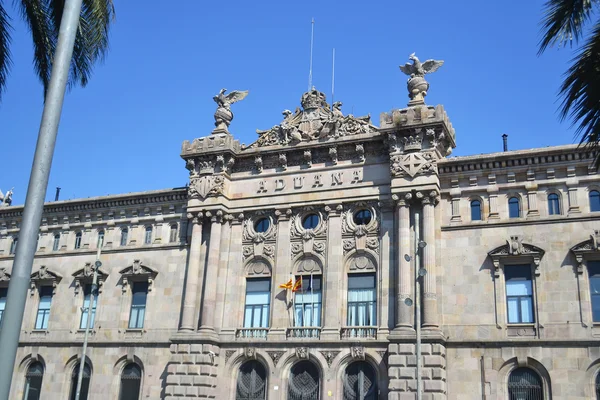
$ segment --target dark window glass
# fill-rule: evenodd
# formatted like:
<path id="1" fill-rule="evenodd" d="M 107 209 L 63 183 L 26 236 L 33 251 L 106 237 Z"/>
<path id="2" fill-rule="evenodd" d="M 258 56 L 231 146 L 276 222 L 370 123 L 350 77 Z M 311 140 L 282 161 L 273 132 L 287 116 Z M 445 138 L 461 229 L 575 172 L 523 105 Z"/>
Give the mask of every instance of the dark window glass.
<path id="1" fill-rule="evenodd" d="M 75 242 L 74 248 L 76 249 L 80 249 L 81 246 L 82 234 L 81 232 L 76 233 Z"/>
<path id="2" fill-rule="evenodd" d="M 593 190 L 594 191 L 590 191 L 589 195 L 590 207 L 590 211 L 595 212 L 600 211 L 600 192 Z"/>
<path id="3" fill-rule="evenodd" d="M 104 230 L 100 230 L 99 232 L 98 230 L 98 239 L 97 246 L 99 247 L 103 247 L 104 242 L 105 234 Z"/>
<path id="4" fill-rule="evenodd" d="M 478 200 L 473 200 L 470 205 L 471 209 L 471 220 L 473 221 L 477 221 L 482 220 L 481 206 L 481 202 Z"/>
<path id="5" fill-rule="evenodd" d="M 245 305 L 244 328 L 255 328 L 260 327 L 265 328 L 269 326 L 270 292 L 271 283 L 269 278 L 261 278 L 257 279 L 247 279 Z"/>
<path id="6" fill-rule="evenodd" d="M 594 322 L 600 322 L 600 261 L 589 261 L 587 262 L 590 287 L 590 291 L 592 307 L 593 319 Z"/>
<path id="7" fill-rule="evenodd" d="M 544 400 L 542 382 L 538 374 L 534 371 L 528 368 L 517 368 L 510 374 L 508 384 L 509 400 Z"/>
<path id="8" fill-rule="evenodd" d="M 302 280 L 300 289 L 294 292 L 295 299 L 294 300 L 295 305 L 294 326 L 298 327 L 307 326 L 313 326 L 317 327 L 321 326 L 321 306 L 322 302 L 321 279 L 321 275 L 313 276 L 300 276 L 296 277 L 296 281 L 300 279 Z"/>
<path id="9" fill-rule="evenodd" d="M 170 230 L 169 241 L 171 243 L 173 243 L 177 241 L 177 235 L 178 229 L 177 224 L 174 224 L 170 226 Z"/>
<path id="10" fill-rule="evenodd" d="M 53 294 L 53 287 L 49 286 L 42 286 L 39 290 L 39 294 L 40 296 L 38 310 L 36 319 L 35 328 L 40 330 L 48 328 L 48 323 Z"/>
<path id="11" fill-rule="evenodd" d="M 357 225 L 366 225 L 370 223 L 372 218 L 372 214 L 371 211 L 367 210 L 359 210 L 354 214 L 353 219 L 354 223 Z"/>
<path id="12" fill-rule="evenodd" d="M 123 228 L 121 231 L 120 245 L 122 246 L 126 246 L 127 245 L 128 237 L 128 230 L 127 228 Z"/>
<path id="13" fill-rule="evenodd" d="M 91 376 L 91 369 L 88 364 L 85 364 L 83 374 L 79 400 L 87 400 L 88 396 L 90 380 Z M 72 374 L 71 385 L 71 391 L 70 400 L 75 400 L 80 366 L 79 362 L 73 370 Z"/>
<path id="14" fill-rule="evenodd" d="M 270 222 L 268 218 L 262 218 L 255 222 L 254 229 L 257 233 L 263 233 L 267 231 L 270 225 Z"/>
<path id="15" fill-rule="evenodd" d="M 598 373 L 596 374 L 595 385 L 596 399 L 599 400 L 600 400 L 600 373 Z"/>
<path id="16" fill-rule="evenodd" d="M 376 316 L 376 289 L 375 274 L 353 274 L 348 276 L 348 299 L 347 322 L 347 326 L 375 326 L 377 321 Z"/>
<path id="17" fill-rule="evenodd" d="M 91 296 L 92 292 L 92 284 L 86 284 L 84 288 L 84 300 L 82 313 L 80 323 L 80 329 L 86 329 L 87 325 L 87 320 L 89 312 Z M 97 287 L 94 291 L 94 295 L 93 304 L 91 308 L 91 317 L 90 328 L 93 328 L 95 320 L 96 309 L 98 297 Z"/>
<path id="18" fill-rule="evenodd" d="M 343 400 L 376 400 L 378 396 L 377 382 L 376 375 L 371 365 L 363 361 L 361 362 L 355 362 L 349 365 L 346 369 L 343 382 Z"/>
<path id="19" fill-rule="evenodd" d="M 25 386 L 24 391 L 23 400 L 40 400 L 40 396 L 41 390 L 44 371 L 43 365 L 39 362 L 35 362 L 29 366 L 25 376 Z"/>
<path id="20" fill-rule="evenodd" d="M 53 240 L 53 251 L 58 251 L 60 247 L 60 234 L 55 234 Z"/>
<path id="21" fill-rule="evenodd" d="M 267 390 L 266 383 L 266 370 L 260 362 L 254 360 L 246 362 L 240 366 L 236 387 L 236 400 L 262 400 L 266 399 L 266 394 Z"/>
<path id="22" fill-rule="evenodd" d="M 134 282 L 132 289 L 132 301 L 130 313 L 129 328 L 134 329 L 139 329 L 143 328 L 146 307 L 148 287 L 148 282 Z"/>
<path id="23" fill-rule="evenodd" d="M 141 383 L 142 374 L 141 369 L 137 364 L 129 363 L 123 370 L 121 377 L 121 385 L 120 389 L 119 400 L 138 400 L 140 395 Z"/>
<path id="24" fill-rule="evenodd" d="M 302 225 L 304 229 L 314 229 L 318 226 L 319 222 L 319 216 L 316 214 L 310 214 L 306 216 L 305 216 L 302 221 Z"/>
<path id="25" fill-rule="evenodd" d="M 9 254 L 15 254 L 17 245 L 18 243 L 18 237 L 14 237 L 11 243 Z"/>
<path id="26" fill-rule="evenodd" d="M 504 267 L 506 286 L 508 324 L 517 323 L 534 323 L 533 292 L 531 272 L 531 267 L 528 265 L 512 265 Z"/>
<path id="27" fill-rule="evenodd" d="M 288 383 L 288 399 L 316 400 L 320 400 L 320 383 L 319 372 L 316 366 L 311 361 L 301 361 L 292 366 Z"/>
<path id="28" fill-rule="evenodd" d="M 518 198 L 514 197 L 510 198 L 508 203 L 509 205 L 509 218 L 519 218 L 520 216 L 520 207 Z"/>
<path id="29" fill-rule="evenodd" d="M 8 288 L 4 287 L 3 287 L 1 288 L 0 289 L 0 326 L 1 328 L 2 319 L 6 304 L 6 301 Z"/>
<path id="30" fill-rule="evenodd" d="M 151 244 L 152 240 L 152 233 L 153 229 L 151 226 L 147 226 L 145 229 L 144 245 L 145 244 Z"/>
<path id="31" fill-rule="evenodd" d="M 557 215 L 561 214 L 560 208 L 559 197 L 557 194 L 553 193 L 549 195 L 548 196 L 548 209 L 549 215 Z"/>

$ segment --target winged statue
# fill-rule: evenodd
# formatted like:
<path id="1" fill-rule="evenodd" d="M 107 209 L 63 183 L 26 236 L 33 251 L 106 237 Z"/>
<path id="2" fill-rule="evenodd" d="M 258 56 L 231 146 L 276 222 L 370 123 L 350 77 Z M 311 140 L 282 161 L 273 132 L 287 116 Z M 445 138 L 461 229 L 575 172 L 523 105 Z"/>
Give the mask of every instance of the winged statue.
<path id="1" fill-rule="evenodd" d="M 424 98 L 427 94 L 429 88 L 429 84 L 424 78 L 426 74 L 435 72 L 444 64 L 444 60 L 436 60 L 430 59 L 424 62 L 421 62 L 414 52 L 409 56 L 409 60 L 413 63 L 408 62 L 404 65 L 399 66 L 400 70 L 409 77 L 407 84 L 410 100 L 409 105 L 424 104 Z"/>
<path id="2" fill-rule="evenodd" d="M 213 133 L 225 132 L 228 133 L 228 128 L 233 118 L 233 114 L 230 107 L 232 104 L 242 100 L 248 95 L 249 91 L 242 91 L 234 90 L 227 94 L 226 95 L 227 89 L 223 88 L 213 99 L 217 104 L 217 109 L 214 115 L 216 128 Z"/>

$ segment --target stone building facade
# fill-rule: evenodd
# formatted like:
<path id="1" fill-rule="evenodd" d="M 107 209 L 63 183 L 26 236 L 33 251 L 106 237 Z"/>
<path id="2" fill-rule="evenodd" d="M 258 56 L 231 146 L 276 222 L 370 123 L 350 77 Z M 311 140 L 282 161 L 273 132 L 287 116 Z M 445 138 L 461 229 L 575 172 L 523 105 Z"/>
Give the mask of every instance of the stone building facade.
<path id="1" fill-rule="evenodd" d="M 257 141 L 245 147 L 228 132 L 230 103 L 220 102 L 213 134 L 183 143 L 181 155 L 191 178 L 186 188 L 49 203 L 45 206 L 10 398 L 22 399 L 26 390 L 41 390 L 41 398 L 70 399 L 81 352 L 89 287 L 98 245 L 102 243 L 98 296 L 86 360 L 85 382 L 89 385 L 88 399 L 118 398 L 161 399 L 416 399 L 417 373 L 415 304 L 420 304 L 421 376 L 424 399 L 596 399 L 600 364 L 600 231 L 600 178 L 590 164 L 594 155 L 573 145 L 461 157 L 449 157 L 457 139 L 443 106 L 427 106 L 417 95 L 408 107 L 381 114 L 378 128 L 368 118 L 342 114 L 340 102 L 329 107 L 323 94 L 314 89 L 304 94 L 295 114 L 285 110 L 283 123 L 260 133 Z M 22 206 L 0 208 L 0 297 L 8 284 L 21 221 Z"/>

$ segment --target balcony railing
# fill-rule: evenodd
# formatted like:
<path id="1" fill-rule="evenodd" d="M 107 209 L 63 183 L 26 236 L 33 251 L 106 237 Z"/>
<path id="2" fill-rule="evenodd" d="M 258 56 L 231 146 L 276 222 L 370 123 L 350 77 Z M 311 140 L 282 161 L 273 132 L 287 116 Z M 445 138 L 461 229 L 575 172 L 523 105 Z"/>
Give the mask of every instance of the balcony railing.
<path id="1" fill-rule="evenodd" d="M 265 328 L 259 327 L 261 328 L 241 328 L 236 331 L 236 339 L 262 339 L 266 340 L 269 328 Z"/>
<path id="2" fill-rule="evenodd" d="M 287 338 L 306 338 L 319 339 L 320 337 L 321 327 L 291 327 L 293 328 L 288 328 L 287 333 Z"/>
<path id="3" fill-rule="evenodd" d="M 373 339 L 377 339 L 377 328 L 372 326 L 353 326 L 349 327 L 341 327 L 341 339 L 356 338 Z"/>

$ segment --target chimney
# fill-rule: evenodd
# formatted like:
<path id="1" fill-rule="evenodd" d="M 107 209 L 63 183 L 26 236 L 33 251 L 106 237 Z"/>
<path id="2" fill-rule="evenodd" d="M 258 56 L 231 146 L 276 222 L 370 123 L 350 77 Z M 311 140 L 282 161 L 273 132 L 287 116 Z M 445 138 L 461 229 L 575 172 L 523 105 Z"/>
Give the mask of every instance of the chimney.
<path id="1" fill-rule="evenodd" d="M 504 152 L 508 151 L 508 145 L 507 140 L 508 136 L 507 134 L 503 134 L 502 136 L 503 140 L 503 150 Z"/>
<path id="2" fill-rule="evenodd" d="M 60 187 L 56 187 L 55 201 L 58 201 L 59 200 L 59 196 L 61 188 Z"/>

